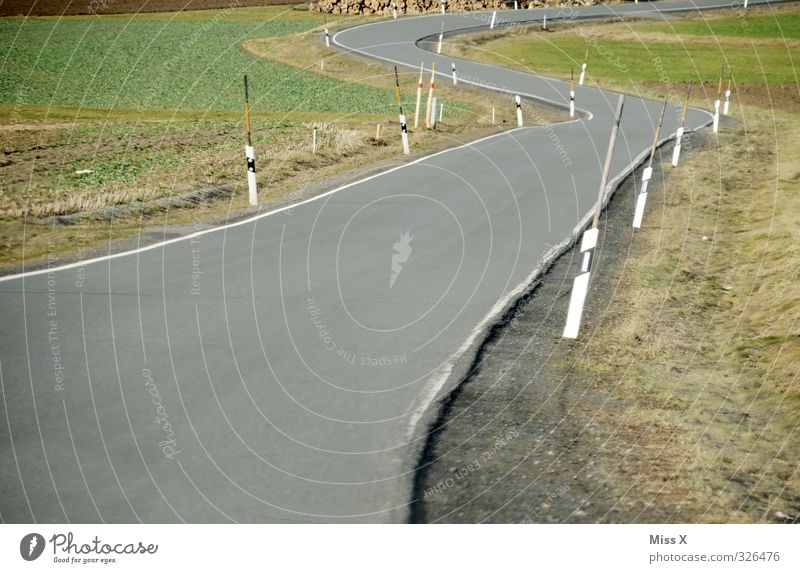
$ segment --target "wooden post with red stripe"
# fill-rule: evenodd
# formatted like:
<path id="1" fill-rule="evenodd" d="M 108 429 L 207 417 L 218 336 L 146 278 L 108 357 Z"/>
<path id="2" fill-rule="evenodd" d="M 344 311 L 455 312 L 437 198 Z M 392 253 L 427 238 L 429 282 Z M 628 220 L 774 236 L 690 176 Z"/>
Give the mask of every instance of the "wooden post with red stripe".
<path id="1" fill-rule="evenodd" d="M 431 70 L 431 78 L 429 86 L 428 98 L 426 104 L 426 121 L 425 125 L 427 129 L 431 127 L 431 107 L 432 105 L 435 87 L 435 62 L 433 62 Z"/>
<path id="2" fill-rule="evenodd" d="M 424 62 L 421 62 L 420 71 L 416 96 L 416 101 L 414 121 L 414 129 L 418 128 L 419 121 L 419 117 L 421 101 L 421 97 L 424 86 L 423 81 Z"/>

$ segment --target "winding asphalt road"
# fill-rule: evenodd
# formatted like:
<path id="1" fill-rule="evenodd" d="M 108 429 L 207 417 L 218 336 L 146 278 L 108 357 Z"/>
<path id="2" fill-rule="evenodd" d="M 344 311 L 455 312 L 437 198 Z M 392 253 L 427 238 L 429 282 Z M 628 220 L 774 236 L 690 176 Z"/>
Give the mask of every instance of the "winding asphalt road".
<path id="1" fill-rule="evenodd" d="M 616 95 L 590 87 L 576 90 L 584 118 L 555 126 L 517 129 L 421 159 L 297 205 L 221 228 L 207 229 L 139 250 L 70 265 L 53 260 L 49 269 L 0 279 L 0 397 L 0 518 L 6 522 L 254 522 L 317 521 L 398 522 L 406 520 L 414 470 L 436 402 L 460 380 L 487 327 L 529 282 L 539 266 L 581 227 L 594 202 Z M 423 60 L 449 72 L 450 59 L 425 52 L 415 41 L 438 33 L 443 19 L 448 31 L 485 28 L 489 17 L 470 14 L 405 18 L 372 23 L 337 33 L 336 46 L 413 68 Z M 563 82 L 466 61 L 456 61 L 463 81 L 566 105 L 567 87 Z M 612 173 L 619 177 L 642 159 L 652 139 L 660 103 L 628 97 Z M 572 9 L 575 17 L 714 6 L 720 3 L 666 0 L 658 2 Z M 499 22 L 552 20 L 560 10 L 501 11 Z M 687 126 L 697 129 L 710 121 L 707 111 L 690 110 Z M 676 105 L 668 110 L 663 136 L 675 133 L 678 117 Z"/>

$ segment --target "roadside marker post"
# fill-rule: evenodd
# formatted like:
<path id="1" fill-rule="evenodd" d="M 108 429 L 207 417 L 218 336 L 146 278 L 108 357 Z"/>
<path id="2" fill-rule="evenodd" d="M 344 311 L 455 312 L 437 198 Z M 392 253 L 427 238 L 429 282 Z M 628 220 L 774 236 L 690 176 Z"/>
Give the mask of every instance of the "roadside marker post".
<path id="1" fill-rule="evenodd" d="M 653 163 L 659 136 L 667 106 L 667 98 L 665 97 L 658 124 L 656 128 L 648 164 L 644 170 L 642 176 L 642 185 L 639 193 L 637 197 L 633 223 L 633 228 L 639 229 L 641 226 L 647 198 L 649 182 L 652 177 L 653 167 Z"/>
<path id="2" fill-rule="evenodd" d="M 574 80 L 574 67 L 571 71 L 570 89 L 569 93 L 570 101 L 570 117 L 574 119 L 575 113 L 575 103 Z"/>
<path id="3" fill-rule="evenodd" d="M 438 97 L 433 97 L 432 103 L 431 124 L 431 129 L 436 129 L 437 123 L 437 115 Z"/>
<path id="4" fill-rule="evenodd" d="M 732 83 L 732 67 L 729 71 L 729 77 L 726 91 L 725 92 L 725 99 L 723 109 L 723 115 L 729 115 L 729 109 L 731 93 Z"/>
<path id="5" fill-rule="evenodd" d="M 244 75 L 245 111 L 246 137 L 247 142 L 245 148 L 247 171 L 247 176 L 249 195 L 249 203 L 254 206 L 258 204 L 258 193 L 255 168 L 255 152 L 252 144 L 249 99 L 249 92 L 247 75 Z"/>
<path id="6" fill-rule="evenodd" d="M 317 148 L 317 127 L 315 126 L 313 127 L 312 136 L 312 154 L 316 154 Z"/>
<path id="7" fill-rule="evenodd" d="M 715 101 L 715 109 L 713 117 L 713 133 L 718 133 L 719 125 L 722 88 L 724 69 L 724 63 L 722 67 L 721 65 L 720 76 L 718 86 L 718 91 L 717 98 Z"/>
<path id="8" fill-rule="evenodd" d="M 443 16 L 446 12 L 446 0 L 441 0 L 441 14 L 443 14 Z"/>
<path id="9" fill-rule="evenodd" d="M 573 283 L 566 322 L 562 336 L 565 338 L 576 339 L 579 333 L 583 310 L 588 291 L 595 248 L 598 242 L 599 232 L 599 220 L 607 183 L 624 104 L 624 95 L 620 95 L 617 106 L 615 120 L 613 125 L 596 204 L 592 227 L 583 233 L 580 250 L 582 254 L 581 268 Z"/>
<path id="10" fill-rule="evenodd" d="M 515 95 L 516 114 L 518 127 L 523 127 L 523 117 L 521 105 L 521 99 L 519 95 Z"/>
<path id="11" fill-rule="evenodd" d="M 492 112 L 491 121 L 494 126 L 495 123 L 495 117 L 496 111 L 494 105 L 492 108 Z"/>
<path id="12" fill-rule="evenodd" d="M 547 16 L 548 15 L 544 14 L 543 19 L 542 29 L 545 30 L 547 29 Z"/>
<path id="13" fill-rule="evenodd" d="M 518 10 L 518 0 L 514 0 L 514 10 Z"/>
<path id="14" fill-rule="evenodd" d="M 426 118 L 425 127 L 430 129 L 431 125 L 431 106 L 433 102 L 434 93 L 435 87 L 435 62 L 433 62 L 431 69 L 431 77 L 429 87 L 428 98 L 426 104 Z"/>
<path id="15" fill-rule="evenodd" d="M 493 11 L 490 23 L 490 30 L 494 28 L 496 20 L 497 12 L 495 11 Z"/>
<path id="16" fill-rule="evenodd" d="M 441 54 L 443 40 L 444 22 L 443 22 L 441 26 L 441 30 L 439 35 L 437 47 L 437 54 Z"/>
<path id="17" fill-rule="evenodd" d="M 328 27 L 327 29 L 326 27 L 324 31 L 326 48 L 330 48 L 330 39 Z"/>
<path id="18" fill-rule="evenodd" d="M 454 87 L 458 83 L 457 76 L 456 67 L 454 63 L 455 62 L 451 62 L 451 66 L 453 83 Z"/>
<path id="19" fill-rule="evenodd" d="M 376 127 L 376 134 L 375 138 L 377 140 L 375 141 L 380 140 L 381 129 L 381 125 L 379 122 Z"/>
<path id="20" fill-rule="evenodd" d="M 684 133 L 685 120 L 688 108 L 689 100 L 691 93 L 692 85 L 690 81 L 688 88 L 686 99 L 684 103 L 680 126 L 676 133 L 676 138 L 672 156 L 672 166 L 675 167 L 678 165 L 682 144 L 682 140 Z"/>
<path id="21" fill-rule="evenodd" d="M 443 119 L 444 102 L 441 102 L 440 104 L 439 115 L 439 120 L 437 120 L 441 123 Z"/>
<path id="22" fill-rule="evenodd" d="M 586 72 L 587 68 L 589 51 L 587 47 L 585 54 L 584 60 L 581 66 L 581 71 L 579 77 L 578 85 L 583 87 Z"/>
<path id="23" fill-rule="evenodd" d="M 393 0 L 392 4 L 393 14 L 393 19 L 396 19 L 397 17 L 397 5 L 395 1 Z"/>
<path id="24" fill-rule="evenodd" d="M 421 62 L 419 78 L 417 91 L 416 96 L 416 101 L 414 121 L 414 129 L 418 128 L 419 120 L 419 116 L 421 101 L 421 97 L 424 85 L 423 84 L 423 74 L 424 62 Z"/>
<path id="25" fill-rule="evenodd" d="M 404 155 L 409 155 L 410 153 L 408 134 L 406 119 L 404 114 L 401 100 L 399 76 L 396 65 L 394 68 L 396 80 L 396 94 L 399 110 L 399 119 L 401 130 L 401 137 Z"/>

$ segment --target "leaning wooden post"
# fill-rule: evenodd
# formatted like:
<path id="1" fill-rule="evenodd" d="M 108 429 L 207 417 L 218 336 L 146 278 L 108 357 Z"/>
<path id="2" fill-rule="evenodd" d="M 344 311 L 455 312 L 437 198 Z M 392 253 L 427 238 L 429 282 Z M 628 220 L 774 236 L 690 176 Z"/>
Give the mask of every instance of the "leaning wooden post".
<path id="1" fill-rule="evenodd" d="M 658 124 L 656 128 L 649 159 L 648 165 L 644 170 L 642 176 L 642 184 L 640 192 L 637 197 L 633 223 L 633 227 L 637 229 L 641 227 L 642 220 L 647 198 L 647 190 L 652 177 L 653 167 L 653 163 L 659 136 L 663 121 L 667 104 L 667 98 L 665 97 Z"/>
<path id="2" fill-rule="evenodd" d="M 592 227 L 583 234 L 580 250 L 583 254 L 580 273 L 574 280 L 565 327 L 562 336 L 566 338 L 576 339 L 579 333 L 583 309 L 588 290 L 594 253 L 599 238 L 599 220 L 609 174 L 624 103 L 624 95 L 620 95 L 617 106 L 615 120 L 613 125 L 606 158 L 602 173 L 600 186 L 593 219 Z"/>
<path id="3" fill-rule="evenodd" d="M 685 120 L 688 108 L 689 100 L 691 94 L 692 84 L 690 81 L 688 88 L 686 99 L 684 103 L 680 126 L 679 127 L 676 133 L 676 138 L 672 158 L 672 166 L 674 167 L 678 165 L 682 144 L 682 140 L 684 133 Z"/>

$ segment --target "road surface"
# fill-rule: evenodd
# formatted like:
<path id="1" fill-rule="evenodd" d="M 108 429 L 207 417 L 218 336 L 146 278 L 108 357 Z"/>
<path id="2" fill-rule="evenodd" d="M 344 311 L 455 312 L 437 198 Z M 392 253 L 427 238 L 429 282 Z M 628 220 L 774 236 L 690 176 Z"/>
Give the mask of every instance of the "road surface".
<path id="1" fill-rule="evenodd" d="M 541 262 L 580 227 L 595 200 L 616 95 L 590 87 L 576 89 L 583 118 L 554 126 L 517 129 L 423 158 L 292 207 L 118 255 L 66 265 L 53 258 L 50 268 L 0 279 L 0 398 L 0 518 L 7 522 L 401 522 L 407 519 L 415 468 L 437 401 L 458 382 L 488 326 L 528 283 Z M 336 33 L 334 45 L 413 68 L 435 57 L 416 45 L 417 39 L 438 34 L 443 18 L 448 31 L 487 26 L 489 20 L 468 14 L 403 18 L 369 24 Z M 476 63 L 456 61 L 462 79 L 525 96 L 566 103 L 567 88 L 563 82 Z M 660 103 L 628 97 L 612 171 L 618 177 L 642 159 L 652 139 Z M 576 17 L 711 5 L 715 3 L 665 0 L 654 5 L 644 3 L 572 9 Z M 552 19 L 559 10 L 501 11 L 498 21 Z M 687 126 L 697 129 L 711 120 L 707 111 L 690 110 Z M 663 134 L 666 138 L 677 130 L 677 107 L 669 107 Z M 449 75 L 450 58 L 436 57 L 438 67 Z"/>

